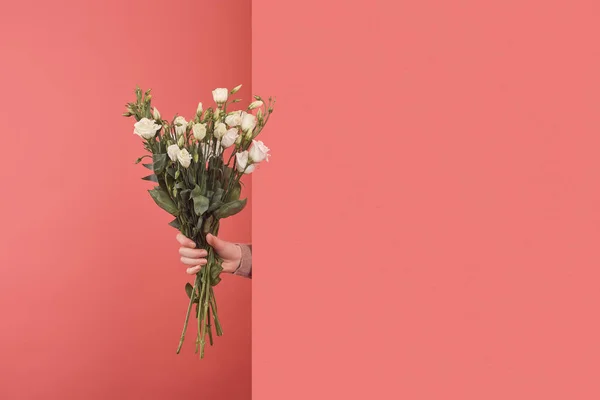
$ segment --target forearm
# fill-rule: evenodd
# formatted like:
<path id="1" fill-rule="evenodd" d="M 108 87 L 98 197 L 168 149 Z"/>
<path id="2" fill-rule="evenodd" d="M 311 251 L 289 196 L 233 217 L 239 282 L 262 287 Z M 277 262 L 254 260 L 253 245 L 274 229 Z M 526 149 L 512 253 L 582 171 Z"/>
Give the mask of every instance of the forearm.
<path id="1" fill-rule="evenodd" d="M 241 276 L 252 279 L 252 244 L 247 244 L 235 243 L 240 247 L 241 251 L 241 258 L 240 263 L 237 269 L 232 273 L 235 275 Z"/>

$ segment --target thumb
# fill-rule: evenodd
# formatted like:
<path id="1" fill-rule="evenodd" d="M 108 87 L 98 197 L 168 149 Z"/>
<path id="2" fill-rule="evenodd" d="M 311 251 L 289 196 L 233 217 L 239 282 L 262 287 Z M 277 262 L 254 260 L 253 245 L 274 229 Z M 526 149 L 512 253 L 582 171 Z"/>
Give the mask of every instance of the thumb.
<path id="1" fill-rule="evenodd" d="M 217 252 L 224 250 L 227 244 L 228 243 L 211 234 L 207 234 L 206 238 L 209 245 L 213 247 Z"/>

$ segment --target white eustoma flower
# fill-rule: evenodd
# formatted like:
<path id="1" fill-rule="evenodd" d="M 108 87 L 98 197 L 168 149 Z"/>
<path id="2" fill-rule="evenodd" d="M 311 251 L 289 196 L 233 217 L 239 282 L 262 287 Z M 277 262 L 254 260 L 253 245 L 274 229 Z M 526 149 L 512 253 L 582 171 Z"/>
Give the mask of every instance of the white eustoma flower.
<path id="1" fill-rule="evenodd" d="M 191 163 L 192 157 L 188 151 L 184 148 L 179 151 L 177 155 L 178 160 L 180 163 L 184 168 L 188 168 L 189 167 Z"/>
<path id="2" fill-rule="evenodd" d="M 271 150 L 261 141 L 252 140 L 253 144 L 249 152 L 249 157 L 254 163 L 258 163 L 264 160 L 268 161 L 270 154 L 267 153 Z"/>
<path id="3" fill-rule="evenodd" d="M 256 117 L 252 114 L 243 112 L 242 114 L 241 127 L 244 132 L 247 132 L 253 130 L 256 125 Z"/>
<path id="4" fill-rule="evenodd" d="M 237 112 L 230 113 L 225 119 L 225 123 L 230 127 L 232 127 L 239 126 L 242 120 L 242 112 L 240 111 L 235 111 Z"/>
<path id="5" fill-rule="evenodd" d="M 213 133 L 215 138 L 219 140 L 224 136 L 227 131 L 227 128 L 225 124 L 223 123 L 218 123 L 215 128 Z"/>
<path id="6" fill-rule="evenodd" d="M 179 146 L 176 144 L 171 144 L 167 149 L 167 153 L 169 157 L 172 161 L 177 161 L 179 152 L 180 150 Z"/>
<path id="7" fill-rule="evenodd" d="M 154 106 L 153 113 L 153 117 L 155 120 L 159 120 L 161 119 L 161 115 L 157 108 L 155 107 Z"/>
<path id="8" fill-rule="evenodd" d="M 174 121 L 175 129 L 177 136 L 179 136 L 185 134 L 187 125 L 187 122 L 183 116 L 177 116 Z"/>
<path id="9" fill-rule="evenodd" d="M 251 103 L 248 108 L 250 110 L 263 106 L 263 102 L 259 100 L 258 100 Z"/>
<path id="10" fill-rule="evenodd" d="M 239 136 L 238 132 L 236 128 L 231 128 L 233 129 L 229 129 L 223 137 L 221 141 L 221 144 L 223 148 L 227 148 L 231 146 L 235 143 Z"/>
<path id="11" fill-rule="evenodd" d="M 193 135 L 198 141 L 202 141 L 206 135 L 206 128 L 205 124 L 199 123 L 197 123 L 192 126 Z"/>
<path id="12" fill-rule="evenodd" d="M 214 101 L 218 104 L 221 104 L 226 102 L 228 97 L 228 90 L 225 88 L 218 88 L 212 91 Z"/>
<path id="13" fill-rule="evenodd" d="M 250 160 L 249 159 L 249 155 L 247 150 L 244 150 L 246 151 L 236 153 L 236 167 L 239 172 L 243 172 L 247 174 L 253 172 L 255 168 L 255 164 L 248 164 L 252 161 Z"/>
<path id="14" fill-rule="evenodd" d="M 155 121 L 147 118 L 143 118 L 134 124 L 134 134 L 135 134 L 145 139 L 150 139 L 154 137 L 156 133 L 161 127 L 161 125 L 155 123 Z"/>

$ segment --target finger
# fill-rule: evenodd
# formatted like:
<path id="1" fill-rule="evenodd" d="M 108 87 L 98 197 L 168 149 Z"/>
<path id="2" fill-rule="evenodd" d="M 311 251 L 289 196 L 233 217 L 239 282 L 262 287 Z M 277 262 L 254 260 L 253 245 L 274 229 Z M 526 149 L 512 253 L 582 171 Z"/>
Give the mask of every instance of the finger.
<path id="1" fill-rule="evenodd" d="M 192 249 L 188 247 L 181 247 L 179 250 L 180 255 L 189 258 L 199 258 L 206 257 L 207 255 L 207 251 L 203 249 Z"/>
<path id="2" fill-rule="evenodd" d="M 209 245 L 211 245 L 217 252 L 223 249 L 224 249 L 227 244 L 227 242 L 223 240 L 222 240 L 215 236 L 211 234 L 207 234 L 206 238 Z"/>
<path id="3" fill-rule="evenodd" d="M 191 275 L 193 275 L 199 272 L 201 268 L 201 266 L 197 266 L 195 267 L 187 268 L 186 272 Z"/>
<path id="4" fill-rule="evenodd" d="M 207 260 L 204 258 L 193 258 L 181 257 L 181 262 L 186 265 L 190 266 L 194 266 L 203 265 L 207 263 Z"/>
<path id="5" fill-rule="evenodd" d="M 180 233 L 177 234 L 176 238 L 179 243 L 183 246 L 190 248 L 195 248 L 196 246 L 195 242 L 192 240 L 188 238 L 180 232 Z"/>

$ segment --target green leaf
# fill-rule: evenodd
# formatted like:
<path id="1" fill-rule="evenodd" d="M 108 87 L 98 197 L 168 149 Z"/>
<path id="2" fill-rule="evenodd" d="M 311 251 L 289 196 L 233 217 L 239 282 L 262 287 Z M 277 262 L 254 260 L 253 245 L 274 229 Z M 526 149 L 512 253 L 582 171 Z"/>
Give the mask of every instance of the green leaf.
<path id="1" fill-rule="evenodd" d="M 181 190 L 180 195 L 185 204 L 187 205 L 187 203 L 190 199 L 191 194 L 191 190 L 187 189 L 183 189 L 185 190 Z"/>
<path id="2" fill-rule="evenodd" d="M 193 291 L 193 287 L 188 281 L 185 286 L 185 290 L 188 297 L 188 298 L 192 299 L 191 298 Z"/>
<path id="3" fill-rule="evenodd" d="M 202 229 L 203 234 L 204 233 L 209 233 L 214 222 L 214 217 L 215 216 L 211 215 L 204 221 Z"/>
<path id="4" fill-rule="evenodd" d="M 223 269 L 222 265 L 219 263 L 220 264 L 215 264 L 211 266 L 210 272 L 210 276 L 211 282 L 218 278 Z"/>
<path id="5" fill-rule="evenodd" d="M 179 212 L 176 205 L 171 198 L 167 192 L 159 186 L 158 186 L 153 189 L 148 191 L 158 206 L 160 207 L 172 215 L 177 216 Z"/>
<path id="6" fill-rule="evenodd" d="M 224 191 L 221 187 L 217 188 L 211 198 L 211 203 L 220 202 L 222 198 Z"/>
<path id="7" fill-rule="evenodd" d="M 191 299 L 193 291 L 193 287 L 188 281 L 185 286 L 185 290 L 188 297 L 189 298 Z M 194 303 L 199 303 L 199 299 L 195 296 L 193 304 Z"/>
<path id="8" fill-rule="evenodd" d="M 167 154 L 154 154 L 153 157 L 153 167 L 156 174 L 160 174 L 164 171 L 167 164 Z"/>
<path id="9" fill-rule="evenodd" d="M 232 174 L 233 169 L 230 167 L 225 167 L 223 170 L 224 182 L 225 186 L 228 186 L 229 180 Z"/>
<path id="10" fill-rule="evenodd" d="M 143 159 L 147 157 L 152 157 L 149 155 L 145 155 L 143 156 L 138 158 L 135 162 L 135 164 L 136 164 L 140 163 Z"/>
<path id="11" fill-rule="evenodd" d="M 211 279 L 211 286 L 216 286 L 221 280 L 221 278 L 219 277 L 214 278 L 216 279 Z"/>
<path id="12" fill-rule="evenodd" d="M 153 164 L 151 163 L 147 164 L 141 164 L 145 167 L 151 170 L 153 170 Z"/>
<path id="13" fill-rule="evenodd" d="M 175 174 L 176 168 L 172 167 L 174 166 L 170 166 L 166 168 L 166 171 L 168 175 L 175 179 Z"/>
<path id="14" fill-rule="evenodd" d="M 191 194 L 194 204 L 194 211 L 197 216 L 200 216 L 204 214 L 208 208 L 210 203 L 209 199 L 201 194 L 200 186 L 196 185 Z"/>
<path id="15" fill-rule="evenodd" d="M 230 202 L 235 200 L 239 200 L 241 193 L 241 186 L 239 182 L 235 183 L 228 195 L 225 201 Z"/>
<path id="16" fill-rule="evenodd" d="M 216 210 L 214 214 L 215 218 L 220 219 L 226 218 L 236 214 L 243 210 L 247 202 L 247 198 L 242 200 L 235 200 L 227 203 L 222 206 L 217 210 Z"/>
<path id="17" fill-rule="evenodd" d="M 172 221 L 167 225 L 169 225 L 179 230 L 181 227 L 181 226 L 178 220 L 176 219 Z"/>
<path id="18" fill-rule="evenodd" d="M 207 210 L 207 211 L 205 212 L 210 213 L 216 210 L 224 204 L 220 201 L 217 202 L 211 203 L 211 204 Z"/>
<path id="19" fill-rule="evenodd" d="M 154 174 L 152 174 L 142 178 L 144 180 L 150 181 L 158 183 L 158 179 L 156 175 Z"/>

